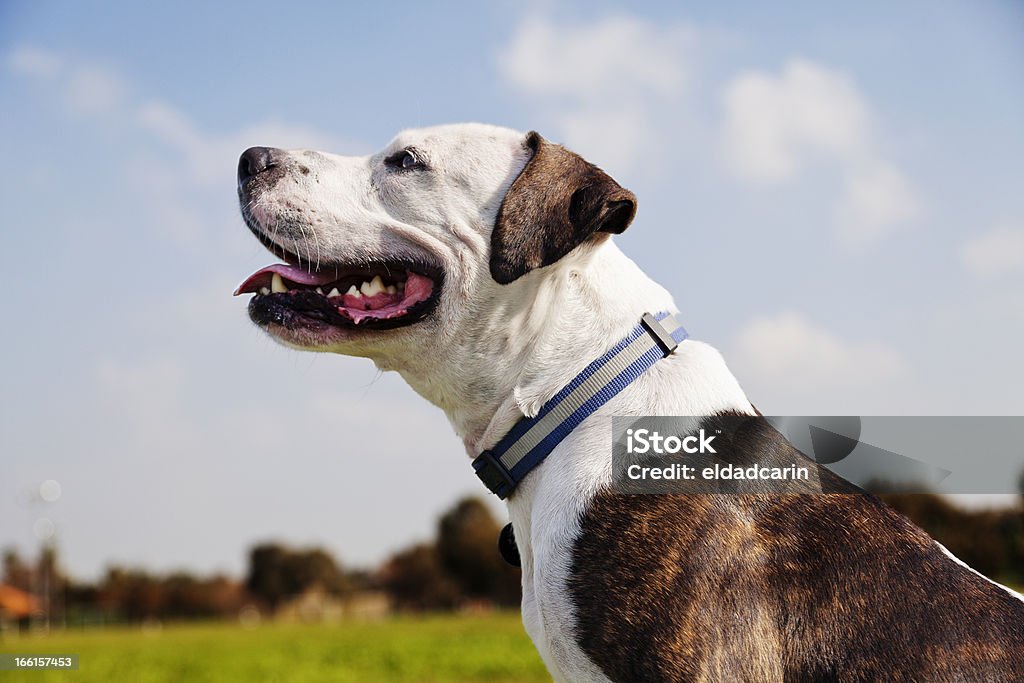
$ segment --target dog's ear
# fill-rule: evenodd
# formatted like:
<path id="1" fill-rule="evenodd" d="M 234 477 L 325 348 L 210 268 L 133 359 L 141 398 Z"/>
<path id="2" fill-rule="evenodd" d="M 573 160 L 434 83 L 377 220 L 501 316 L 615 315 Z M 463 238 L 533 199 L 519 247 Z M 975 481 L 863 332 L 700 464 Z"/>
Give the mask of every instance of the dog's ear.
<path id="1" fill-rule="evenodd" d="M 549 142 L 536 132 L 529 132 L 524 142 L 533 154 L 524 169 L 512 183 L 501 204 L 491 239 L 490 273 L 499 284 L 508 284 L 534 269 L 554 263 L 597 232 L 621 234 L 632 221 L 636 211 L 636 199 L 632 192 L 622 187 L 602 170 L 561 146 Z"/>

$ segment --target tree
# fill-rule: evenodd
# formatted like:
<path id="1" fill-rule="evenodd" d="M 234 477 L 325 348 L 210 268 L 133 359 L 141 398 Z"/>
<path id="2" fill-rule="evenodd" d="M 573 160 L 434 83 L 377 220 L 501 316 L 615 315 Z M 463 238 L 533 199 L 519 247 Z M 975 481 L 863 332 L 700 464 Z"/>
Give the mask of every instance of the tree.
<path id="1" fill-rule="evenodd" d="M 286 598 L 297 595 L 317 585 L 329 594 L 340 595 L 350 592 L 349 581 L 333 557 L 327 551 L 317 548 L 295 551 L 278 544 L 266 543 L 254 547 L 250 552 L 249 568 L 245 585 L 247 591 L 254 596 L 263 599 L 273 610 L 277 609 Z"/>
<path id="2" fill-rule="evenodd" d="M 521 573 L 502 559 L 498 551 L 497 542 L 501 527 L 482 500 L 473 496 L 461 500 L 439 519 L 437 549 L 443 567 L 458 585 L 462 593 L 470 598 L 488 600 L 497 604 L 514 605 L 519 603 L 521 594 Z"/>
<path id="3" fill-rule="evenodd" d="M 116 617 L 136 621 L 160 616 L 163 599 L 160 581 L 145 571 L 111 566 L 107 571 L 100 587 L 98 600 L 104 611 Z"/>
<path id="4" fill-rule="evenodd" d="M 241 606 L 243 597 L 238 583 L 223 576 L 215 576 L 203 578 L 179 571 L 164 578 L 160 582 L 162 591 L 161 614 L 173 618 L 202 618 L 230 616 L 236 613 Z"/>
<path id="5" fill-rule="evenodd" d="M 291 580 L 295 593 L 299 593 L 313 586 L 318 586 L 328 593 L 334 595 L 343 595 L 349 592 L 350 588 L 349 581 L 333 557 L 323 549 L 314 548 L 303 551 L 292 552 L 286 556 L 286 567 L 291 576 Z"/>
<path id="6" fill-rule="evenodd" d="M 391 558 L 381 570 L 381 584 L 390 596 L 396 607 L 406 610 L 443 610 L 455 608 L 462 600 L 458 585 L 445 571 L 440 561 L 436 547 L 431 544 L 420 544 L 400 552 Z"/>
<path id="7" fill-rule="evenodd" d="M 42 599 L 45 619 L 47 624 L 61 622 L 64 617 L 64 594 L 67 581 L 60 569 L 56 547 L 53 543 L 46 543 L 40 553 L 35 572 L 39 582 L 39 588 L 38 592 Z"/>
<path id="8" fill-rule="evenodd" d="M 287 550 L 282 546 L 275 544 L 264 544 L 255 547 L 250 551 L 249 568 L 245 586 L 247 591 L 251 594 L 266 601 L 272 610 L 276 610 L 280 603 L 290 593 L 290 585 L 287 577 L 286 560 Z"/>
<path id="9" fill-rule="evenodd" d="M 32 571 L 30 567 L 21 557 L 17 550 L 13 548 L 6 548 L 3 554 L 3 575 L 2 582 L 26 592 L 31 591 L 31 577 Z"/>

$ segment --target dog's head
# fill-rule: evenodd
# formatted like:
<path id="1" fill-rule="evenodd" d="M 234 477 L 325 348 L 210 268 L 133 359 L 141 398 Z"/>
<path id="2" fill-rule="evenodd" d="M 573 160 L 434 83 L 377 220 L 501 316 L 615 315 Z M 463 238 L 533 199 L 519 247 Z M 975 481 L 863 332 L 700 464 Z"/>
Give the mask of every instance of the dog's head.
<path id="1" fill-rule="evenodd" d="M 252 148 L 242 154 L 238 169 L 238 191 L 243 218 L 259 240 L 286 263 L 269 266 L 250 276 L 235 293 L 255 293 L 248 307 L 251 318 L 280 341 L 295 347 L 381 357 L 412 344 L 429 354 L 427 340 L 458 333 L 464 321 L 504 299 L 528 306 L 539 279 L 573 259 L 586 259 L 586 252 L 610 233 L 621 233 L 635 214 L 635 197 L 597 167 L 533 132 L 525 135 L 508 129 L 470 124 L 401 132 L 383 151 L 364 157 L 344 157 L 321 152 Z"/>

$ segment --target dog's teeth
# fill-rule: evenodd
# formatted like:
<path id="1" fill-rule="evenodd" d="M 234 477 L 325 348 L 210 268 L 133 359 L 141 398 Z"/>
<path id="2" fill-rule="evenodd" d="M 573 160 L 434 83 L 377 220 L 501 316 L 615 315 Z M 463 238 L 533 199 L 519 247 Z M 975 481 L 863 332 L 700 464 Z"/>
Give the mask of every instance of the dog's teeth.
<path id="1" fill-rule="evenodd" d="M 335 288 L 332 288 L 328 295 L 328 297 L 336 297 L 341 296 L 341 295 L 337 287 L 333 287 Z"/>
<path id="2" fill-rule="evenodd" d="M 271 289 L 272 293 L 280 293 L 287 292 L 288 290 L 284 283 L 283 279 L 278 273 L 274 273 L 272 278 Z"/>
<path id="3" fill-rule="evenodd" d="M 317 286 L 315 291 L 319 294 L 323 295 L 324 293 L 322 288 Z"/>
<path id="4" fill-rule="evenodd" d="M 397 293 L 397 289 L 394 285 L 390 285 L 385 288 L 386 293 L 391 294 L 395 294 Z"/>
<path id="5" fill-rule="evenodd" d="M 373 278 L 368 284 L 364 282 L 361 288 L 363 293 L 367 296 L 373 296 L 385 291 L 385 287 L 381 278 L 379 275 Z"/>
<path id="6" fill-rule="evenodd" d="M 270 289 L 266 287 L 261 287 L 259 291 L 260 295 L 267 295 L 271 293 Z"/>
<path id="7" fill-rule="evenodd" d="M 355 297 L 356 298 L 361 298 L 360 290 L 355 287 L 353 284 L 346 293 L 346 295 Z"/>

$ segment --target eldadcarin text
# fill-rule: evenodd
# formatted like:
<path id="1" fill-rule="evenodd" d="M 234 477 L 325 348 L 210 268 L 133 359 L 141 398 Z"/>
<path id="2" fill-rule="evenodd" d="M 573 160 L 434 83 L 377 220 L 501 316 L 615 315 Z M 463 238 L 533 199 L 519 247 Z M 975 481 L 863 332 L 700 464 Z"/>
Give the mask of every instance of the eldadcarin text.
<path id="1" fill-rule="evenodd" d="M 627 454 L 717 454 L 712 444 L 716 436 L 706 434 L 703 428 L 696 434 L 681 437 L 672 435 L 664 437 L 656 431 L 645 429 L 627 429 Z M 783 467 L 752 466 L 739 466 L 717 463 L 700 468 L 700 480 L 809 480 L 809 469 L 795 464 Z M 698 466 L 679 463 L 673 463 L 667 466 L 655 467 L 633 464 L 627 468 L 627 476 L 633 480 L 693 480 L 698 478 Z"/>

